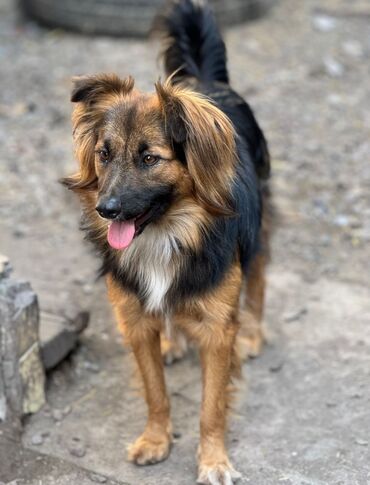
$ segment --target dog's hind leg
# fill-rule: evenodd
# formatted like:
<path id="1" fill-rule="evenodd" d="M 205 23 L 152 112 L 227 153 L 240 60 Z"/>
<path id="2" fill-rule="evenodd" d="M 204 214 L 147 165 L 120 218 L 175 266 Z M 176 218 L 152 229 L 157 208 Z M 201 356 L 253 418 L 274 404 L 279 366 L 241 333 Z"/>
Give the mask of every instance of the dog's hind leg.
<path id="1" fill-rule="evenodd" d="M 243 286 L 241 297 L 239 313 L 239 319 L 241 326 L 237 339 L 237 350 L 240 358 L 244 360 L 250 357 L 255 357 L 259 355 L 264 341 L 264 335 L 262 325 L 265 294 L 265 275 L 266 257 L 263 253 L 259 253 L 255 257 L 251 264 L 246 280 Z"/>
<path id="2" fill-rule="evenodd" d="M 175 362 L 182 359 L 186 354 L 188 350 L 188 343 L 186 337 L 180 330 L 172 331 L 170 336 L 167 335 L 165 331 L 161 331 L 161 351 L 164 363 L 167 365 L 170 365 Z"/>

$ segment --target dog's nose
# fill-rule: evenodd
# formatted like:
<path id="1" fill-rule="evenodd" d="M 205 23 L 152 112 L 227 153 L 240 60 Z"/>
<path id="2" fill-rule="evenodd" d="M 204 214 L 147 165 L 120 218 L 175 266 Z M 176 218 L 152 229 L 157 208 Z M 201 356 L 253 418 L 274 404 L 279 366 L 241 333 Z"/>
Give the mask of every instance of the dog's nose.
<path id="1" fill-rule="evenodd" d="M 113 197 L 112 198 L 106 199 L 99 201 L 97 207 L 96 205 L 96 209 L 100 216 L 107 219 L 114 219 L 120 214 L 121 210 L 121 203 L 119 199 L 120 198 Z"/>

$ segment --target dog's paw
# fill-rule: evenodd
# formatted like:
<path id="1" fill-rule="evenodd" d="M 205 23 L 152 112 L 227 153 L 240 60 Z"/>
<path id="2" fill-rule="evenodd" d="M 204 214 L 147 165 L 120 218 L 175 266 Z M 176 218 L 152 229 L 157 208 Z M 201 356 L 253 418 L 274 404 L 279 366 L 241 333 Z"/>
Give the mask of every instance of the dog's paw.
<path id="1" fill-rule="evenodd" d="M 157 438 L 147 437 L 144 432 L 133 444 L 128 446 L 128 460 L 138 465 L 146 465 L 158 463 L 166 459 L 169 455 L 171 444 L 171 440 L 164 435 Z"/>
<path id="2" fill-rule="evenodd" d="M 243 362 L 249 358 L 254 358 L 258 356 L 261 352 L 263 344 L 263 338 L 258 336 L 237 336 L 236 344 L 237 348 L 237 352 L 240 358 Z"/>
<path id="3" fill-rule="evenodd" d="M 238 481 L 241 477 L 241 474 L 234 469 L 230 463 L 225 464 L 224 463 L 220 464 L 216 464 L 211 466 L 199 465 L 199 473 L 197 481 L 198 484 L 209 485 L 232 485 Z"/>
<path id="4" fill-rule="evenodd" d="M 173 340 L 167 339 L 164 334 L 161 334 L 161 350 L 163 361 L 166 365 L 170 365 L 176 361 L 180 360 L 186 355 L 188 347 L 187 342 L 185 337 L 181 334 L 176 335 Z"/>

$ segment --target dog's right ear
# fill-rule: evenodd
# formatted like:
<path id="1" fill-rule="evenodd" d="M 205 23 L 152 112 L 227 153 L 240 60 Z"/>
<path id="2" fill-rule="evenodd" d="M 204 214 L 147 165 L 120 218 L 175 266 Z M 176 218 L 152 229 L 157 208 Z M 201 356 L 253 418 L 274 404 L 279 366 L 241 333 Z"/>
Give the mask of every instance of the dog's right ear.
<path id="1" fill-rule="evenodd" d="M 71 102 L 83 102 L 87 104 L 91 104 L 98 100 L 101 95 L 108 94 L 129 94 L 132 90 L 134 86 L 134 79 L 130 76 L 123 79 L 114 74 L 100 74 L 98 75 L 77 77 L 73 78 L 73 87 L 71 95 Z"/>
<path id="2" fill-rule="evenodd" d="M 114 74 L 99 74 L 101 75 L 77 77 L 73 79 L 73 87 L 71 95 L 71 101 L 77 103 L 73 111 L 72 120 L 76 156 L 79 162 L 79 171 L 71 176 L 61 180 L 62 183 L 70 189 L 80 192 L 87 189 L 95 190 L 97 186 L 97 176 L 95 168 L 95 146 L 97 139 L 97 132 L 103 121 L 104 115 L 111 105 L 115 97 L 128 95 L 133 89 L 134 85 L 134 81 L 132 77 L 121 79 Z"/>

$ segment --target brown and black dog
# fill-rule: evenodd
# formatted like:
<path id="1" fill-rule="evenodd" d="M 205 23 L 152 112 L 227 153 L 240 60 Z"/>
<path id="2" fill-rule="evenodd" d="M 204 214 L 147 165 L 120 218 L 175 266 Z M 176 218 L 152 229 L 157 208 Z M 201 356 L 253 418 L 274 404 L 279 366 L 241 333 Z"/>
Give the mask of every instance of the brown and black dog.
<path id="1" fill-rule="evenodd" d="M 159 462 L 168 456 L 172 439 L 169 399 L 166 392 L 163 369 L 163 357 L 180 357 L 186 349 L 186 338 L 199 346 L 203 377 L 203 392 L 200 424 L 199 469 L 198 482 L 213 485 L 234 483 L 239 476 L 229 461 L 224 440 L 231 379 L 240 373 L 240 355 L 257 355 L 263 340 L 261 326 L 263 307 L 267 233 L 262 208 L 265 179 L 269 176 L 269 159 L 266 141 L 248 105 L 229 86 L 224 45 L 209 7 L 196 5 L 189 0 L 179 0 L 157 21 L 164 40 L 164 61 L 169 79 L 163 84 L 158 82 L 153 93 L 147 94 L 135 89 L 133 78 L 105 74 L 75 79 L 71 100 L 76 104 L 73 115 L 74 136 L 79 167 L 78 173 L 65 179 L 64 183 L 79 195 L 83 210 L 83 228 L 100 253 L 103 261 L 102 273 L 106 275 L 109 295 L 118 321 L 135 356 L 142 376 L 148 408 L 148 420 L 144 432 L 129 448 L 129 460 L 141 465 Z"/>

